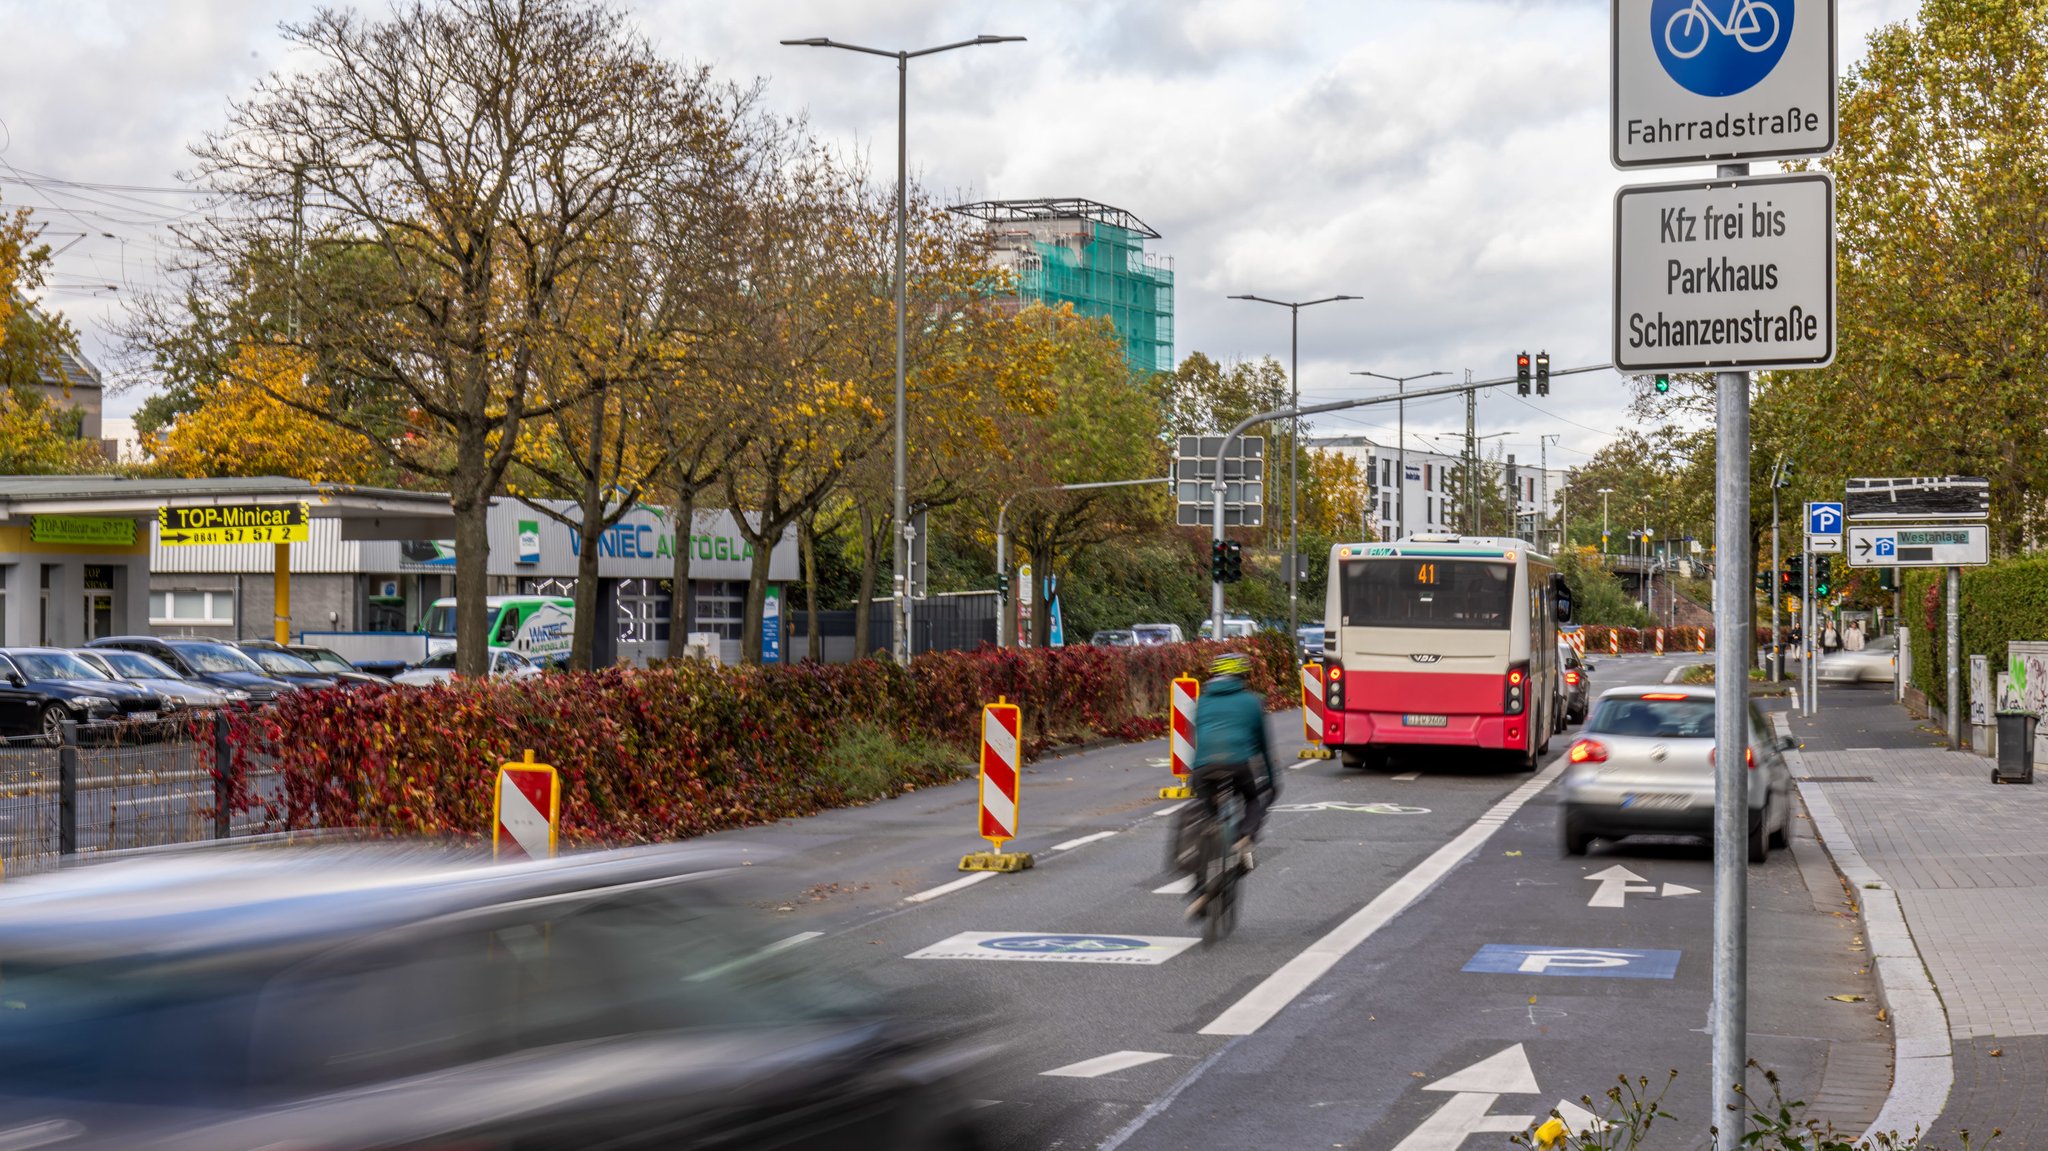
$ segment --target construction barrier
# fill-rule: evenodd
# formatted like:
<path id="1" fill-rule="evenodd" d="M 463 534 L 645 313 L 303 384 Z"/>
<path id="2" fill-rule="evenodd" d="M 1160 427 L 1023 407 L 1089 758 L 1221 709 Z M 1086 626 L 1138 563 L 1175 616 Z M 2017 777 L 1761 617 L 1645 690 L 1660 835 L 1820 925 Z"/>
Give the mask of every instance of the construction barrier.
<path id="1" fill-rule="evenodd" d="M 1565 635 L 1576 656 L 1583 658 L 1585 654 L 1586 642 L 1586 637 L 1583 630 L 1574 630 Z"/>
<path id="2" fill-rule="evenodd" d="M 1704 628 L 1695 628 L 1695 635 L 1698 652 L 1705 653 L 1708 649 L 1705 630 Z"/>
<path id="3" fill-rule="evenodd" d="M 1193 795 L 1187 781 L 1192 769 L 1194 753 L 1194 711 L 1200 692 L 1200 681 L 1187 675 L 1173 679 L 1170 688 L 1170 767 L 1175 780 L 1173 785 L 1159 790 L 1160 799 L 1188 799 Z"/>
<path id="4" fill-rule="evenodd" d="M 1323 732 L 1326 721 L 1324 694 L 1324 664 L 1318 660 L 1302 664 L 1301 676 L 1302 715 L 1306 741 L 1313 746 L 1298 751 L 1298 759 L 1330 759 L 1333 753 L 1323 745 Z"/>
<path id="5" fill-rule="evenodd" d="M 511 860 L 551 858 L 556 852 L 560 810 L 560 779 L 554 766 L 535 762 L 533 749 L 526 749 L 523 760 L 501 763 L 494 791 L 492 844 L 494 857 Z"/>
<path id="6" fill-rule="evenodd" d="M 1654 632 L 1655 654 L 1660 656 L 1665 653 L 1665 629 L 1659 628 Z"/>
<path id="7" fill-rule="evenodd" d="M 1608 637 L 1610 650 L 1610 655 L 1617 656 L 1620 654 L 1620 640 L 1618 631 L 1610 629 Z"/>
<path id="8" fill-rule="evenodd" d="M 1003 853 L 1002 844 L 1017 837 L 1021 778 L 1021 710 L 1001 696 L 998 701 L 982 708 L 978 827 L 978 834 L 990 841 L 992 851 L 972 853 L 961 858 L 960 871 L 1018 871 L 1034 866 L 1031 853 Z"/>

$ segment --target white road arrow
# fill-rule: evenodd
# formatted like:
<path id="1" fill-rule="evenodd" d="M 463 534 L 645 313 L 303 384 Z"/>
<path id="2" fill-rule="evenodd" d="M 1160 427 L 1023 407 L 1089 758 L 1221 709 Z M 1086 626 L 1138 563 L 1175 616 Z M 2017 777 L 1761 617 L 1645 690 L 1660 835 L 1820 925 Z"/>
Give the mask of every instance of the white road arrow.
<path id="1" fill-rule="evenodd" d="M 1592 1134 L 1607 1130 L 1612 1125 L 1580 1105 L 1566 1100 L 1560 1100 L 1553 1109 L 1565 1124 L 1573 1133 Z"/>
<path id="2" fill-rule="evenodd" d="M 1665 883 L 1660 894 L 1662 898 L 1668 898 L 1699 893 L 1699 889 L 1671 883 Z"/>
<path id="3" fill-rule="evenodd" d="M 1603 871 L 1587 875 L 1586 879 L 1598 882 L 1600 886 L 1589 901 L 1589 907 L 1606 908 L 1624 908 L 1627 893 L 1655 894 L 1657 890 L 1656 885 L 1647 885 L 1645 879 L 1622 866 L 1616 865 Z"/>
<path id="4" fill-rule="evenodd" d="M 1540 1092 L 1522 1044 L 1515 1045 L 1428 1085 L 1423 1090 L 1453 1093 L 1451 1098 L 1396 1146 L 1392 1151 L 1460 1151 L 1469 1136 L 1482 1133 L 1513 1134 L 1528 1130 L 1536 1121 L 1535 1115 L 1490 1115 L 1490 1109 L 1502 1094 L 1535 1094 Z"/>

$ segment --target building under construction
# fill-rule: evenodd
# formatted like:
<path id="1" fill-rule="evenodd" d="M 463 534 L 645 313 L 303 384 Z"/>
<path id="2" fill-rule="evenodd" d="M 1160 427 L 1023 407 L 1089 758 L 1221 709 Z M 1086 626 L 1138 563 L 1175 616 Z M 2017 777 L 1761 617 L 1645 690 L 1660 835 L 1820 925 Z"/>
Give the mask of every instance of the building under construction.
<path id="1" fill-rule="evenodd" d="M 1175 365 L 1173 342 L 1173 271 L 1171 258 L 1145 250 L 1145 242 L 1160 235 L 1128 211 L 1090 200 L 1074 198 L 985 201 L 956 206 L 952 211 L 987 222 L 993 234 L 996 263 L 1013 274 L 1018 300 L 1053 305 L 1069 303 L 1079 315 L 1109 317 L 1124 341 L 1129 363 L 1141 371 L 1171 371 Z"/>

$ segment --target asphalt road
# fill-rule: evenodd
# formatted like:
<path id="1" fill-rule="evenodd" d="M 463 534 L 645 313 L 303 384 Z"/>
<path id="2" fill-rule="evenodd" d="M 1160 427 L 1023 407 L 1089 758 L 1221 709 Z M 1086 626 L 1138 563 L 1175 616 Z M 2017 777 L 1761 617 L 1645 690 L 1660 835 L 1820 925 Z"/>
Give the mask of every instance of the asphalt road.
<path id="1" fill-rule="evenodd" d="M 1559 1103 L 1602 1094 L 1620 1075 L 1649 1077 L 1654 1094 L 1676 1068 L 1652 1147 L 1699 1147 L 1707 1139 L 1712 866 L 1705 846 L 1675 839 L 1602 846 L 1586 859 L 1563 856 L 1553 780 L 1568 733 L 1538 774 L 1444 755 L 1399 762 L 1387 775 L 1348 771 L 1333 761 L 1292 761 L 1233 937 L 1205 950 L 1163 871 L 1170 805 L 1154 795 L 1168 779 L 1161 742 L 1112 748 L 1045 761 L 1024 773 L 1020 842 L 1038 861 L 1030 872 L 962 876 L 957 857 L 974 850 L 972 783 L 718 837 L 775 858 L 763 910 L 803 967 L 845 973 L 900 995 L 908 1010 L 966 1028 L 1005 1049 L 983 1110 L 1001 1148 L 1349 1147 L 1422 1151 L 1498 1146 Z M 1821 1093 L 1831 1053 L 1870 1052 L 1885 1041 L 1842 892 L 1807 838 L 1800 862 L 1788 851 L 1751 870 L 1750 1052 L 1801 1098 Z M 1596 687 L 1660 682 L 1681 658 L 1597 658 Z M 1280 747 L 1301 747 L 1298 715 L 1272 717 Z"/>

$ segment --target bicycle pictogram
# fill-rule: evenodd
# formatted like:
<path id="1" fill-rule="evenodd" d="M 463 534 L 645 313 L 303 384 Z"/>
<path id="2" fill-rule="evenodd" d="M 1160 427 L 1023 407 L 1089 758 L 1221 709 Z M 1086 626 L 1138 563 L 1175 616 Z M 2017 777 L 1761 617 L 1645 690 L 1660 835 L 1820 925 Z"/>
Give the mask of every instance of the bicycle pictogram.
<path id="1" fill-rule="evenodd" d="M 1762 0 L 1735 0 L 1726 23 L 1702 0 L 1691 0 L 1690 5 L 1674 13 L 1665 24 L 1663 32 L 1666 47 L 1679 59 L 1691 59 L 1705 49 L 1711 35 L 1715 33 L 1731 38 L 1744 50 L 1753 53 L 1763 53 L 1776 42 L 1781 30 L 1781 23 L 1776 9 Z"/>
<path id="2" fill-rule="evenodd" d="M 1688 91 L 1707 97 L 1731 96 L 1749 90 L 1771 75 L 1784 55 L 1794 30 L 1797 0 L 1652 0 L 1649 33 L 1654 52 L 1669 77 Z"/>

